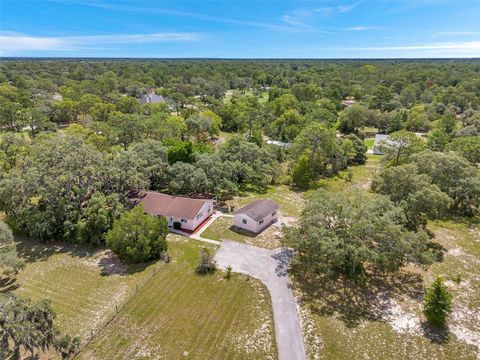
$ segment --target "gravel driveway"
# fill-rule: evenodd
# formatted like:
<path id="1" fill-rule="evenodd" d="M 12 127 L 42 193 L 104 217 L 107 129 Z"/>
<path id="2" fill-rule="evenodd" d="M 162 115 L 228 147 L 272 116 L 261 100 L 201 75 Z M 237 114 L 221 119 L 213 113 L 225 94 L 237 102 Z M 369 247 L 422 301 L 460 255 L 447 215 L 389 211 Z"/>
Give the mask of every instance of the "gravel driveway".
<path id="1" fill-rule="evenodd" d="M 219 268 L 224 269 L 228 266 L 232 267 L 233 271 L 250 275 L 261 280 L 267 287 L 271 295 L 274 317 L 276 339 L 279 355 L 279 360 L 306 360 L 304 344 L 295 301 L 289 282 L 287 274 L 287 270 L 288 262 L 291 256 L 290 252 L 286 249 L 269 250 L 236 242 L 228 241 L 224 241 L 216 254 L 215 259 Z"/>

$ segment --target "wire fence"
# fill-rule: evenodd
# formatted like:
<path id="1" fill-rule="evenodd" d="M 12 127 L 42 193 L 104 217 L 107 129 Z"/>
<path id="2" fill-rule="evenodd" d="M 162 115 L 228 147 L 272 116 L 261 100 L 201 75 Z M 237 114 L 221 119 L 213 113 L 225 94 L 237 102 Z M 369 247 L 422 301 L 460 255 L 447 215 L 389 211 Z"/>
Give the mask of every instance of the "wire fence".
<path id="1" fill-rule="evenodd" d="M 161 266 L 169 262 L 168 254 L 166 257 L 156 262 L 145 276 L 134 284 L 136 285 L 130 289 L 125 297 L 120 301 L 112 305 L 109 310 L 106 311 L 104 318 L 88 331 L 86 331 L 83 337 L 80 341 L 80 345 L 77 351 L 72 358 L 76 358 L 95 338 L 99 334 L 112 322 L 129 301 L 133 299 L 146 284 L 158 273 L 160 266 Z"/>

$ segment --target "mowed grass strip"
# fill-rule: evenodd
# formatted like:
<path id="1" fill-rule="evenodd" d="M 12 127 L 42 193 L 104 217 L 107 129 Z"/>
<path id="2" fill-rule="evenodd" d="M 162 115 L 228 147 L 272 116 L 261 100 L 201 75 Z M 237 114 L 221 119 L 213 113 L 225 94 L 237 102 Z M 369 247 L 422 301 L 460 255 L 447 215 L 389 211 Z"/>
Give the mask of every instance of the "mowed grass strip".
<path id="1" fill-rule="evenodd" d="M 18 238 L 18 247 L 21 255 L 26 261 L 26 267 L 18 274 L 15 285 L 16 293 L 35 302 L 44 299 L 50 299 L 57 316 L 56 321 L 62 333 L 79 336 L 83 339 L 90 335 L 91 330 L 100 326 L 115 312 L 115 304 L 121 304 L 130 296 L 135 288 L 135 284 L 140 283 L 149 273 L 149 267 L 145 265 L 125 267 L 121 263 L 115 264 L 116 258 L 112 263 L 109 259 L 109 266 L 121 266 L 122 272 L 115 273 L 101 265 L 105 260 L 105 251 L 94 250 L 80 246 L 61 244 L 42 244 L 23 238 Z"/>
<path id="2" fill-rule="evenodd" d="M 221 271 L 205 276 L 196 275 L 194 271 L 200 251 L 206 244 L 169 234 L 169 252 L 173 261 L 161 267 L 158 272 L 126 305 L 117 316 L 80 354 L 80 358 L 91 359 L 161 358 L 168 359 L 178 359 L 188 355 L 188 359 L 275 359 L 277 355 L 270 298 L 266 288 L 256 280 L 235 273 L 230 281 L 225 280 Z"/>

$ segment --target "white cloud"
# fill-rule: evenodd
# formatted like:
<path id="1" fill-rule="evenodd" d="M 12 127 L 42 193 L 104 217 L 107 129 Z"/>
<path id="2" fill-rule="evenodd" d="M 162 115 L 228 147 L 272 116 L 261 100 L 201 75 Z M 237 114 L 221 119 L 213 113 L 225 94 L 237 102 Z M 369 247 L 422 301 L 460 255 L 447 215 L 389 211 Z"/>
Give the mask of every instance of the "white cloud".
<path id="1" fill-rule="evenodd" d="M 399 51 L 422 50 L 438 50 L 450 52 L 475 52 L 480 56 L 480 41 L 472 41 L 468 42 L 448 42 L 427 44 L 415 45 L 386 46 L 374 47 L 360 47 L 345 49 L 341 50 L 366 51 L 374 51 L 378 50 L 387 51 Z"/>
<path id="2" fill-rule="evenodd" d="M 359 31 L 376 30 L 381 30 L 381 28 L 372 26 L 356 26 L 352 27 L 349 27 L 344 29 L 344 30 L 349 31 Z"/>
<path id="3" fill-rule="evenodd" d="M 452 36 L 476 36 L 480 35 L 480 32 L 470 31 L 445 31 L 443 32 L 437 32 L 433 33 L 433 37 Z"/>
<path id="4" fill-rule="evenodd" d="M 295 10 L 290 13 L 284 15 L 282 18 L 283 21 L 292 26 L 304 27 L 305 28 L 311 28 L 307 23 L 307 21 L 313 18 L 317 15 L 324 16 L 330 16 L 347 12 L 353 10 L 359 3 L 352 3 L 350 4 L 341 5 L 335 6 L 327 6 L 315 8 L 307 9 L 299 9 Z"/>
<path id="5" fill-rule="evenodd" d="M 94 48 L 102 45 L 115 43 L 118 44 L 131 44 L 161 42 L 194 41 L 202 40 L 203 35 L 195 33 L 182 33 L 170 32 L 143 34 L 123 34 L 101 35 L 51 37 L 47 36 L 34 36 L 9 32 L 4 32 L 0 34 L 0 56 L 10 56 L 31 51 L 76 51 L 88 48 Z"/>

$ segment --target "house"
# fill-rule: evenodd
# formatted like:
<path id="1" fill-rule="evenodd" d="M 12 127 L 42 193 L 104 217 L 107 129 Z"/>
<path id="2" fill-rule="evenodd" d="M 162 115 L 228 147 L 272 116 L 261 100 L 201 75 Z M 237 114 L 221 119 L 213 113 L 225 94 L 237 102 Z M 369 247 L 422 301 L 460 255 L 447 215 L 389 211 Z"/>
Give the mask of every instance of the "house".
<path id="1" fill-rule="evenodd" d="M 166 217 L 169 228 L 181 229 L 182 230 L 193 231 L 213 214 L 215 201 L 212 199 L 199 199 L 184 197 L 174 196 L 154 191 L 139 191 L 132 196 L 131 200 L 136 204 L 142 203 L 147 213 L 151 215 Z"/>
<path id="2" fill-rule="evenodd" d="M 392 145 L 398 146 L 403 145 L 403 142 L 399 140 L 392 140 L 389 135 L 383 134 L 376 134 L 375 136 L 373 150 L 373 154 L 378 155 L 384 155 L 384 151 L 381 151 L 381 145 L 394 146 Z M 424 138 L 425 134 L 418 132 L 414 134 L 419 138 Z"/>
<path id="3" fill-rule="evenodd" d="M 259 233 L 272 223 L 278 219 L 278 206 L 269 199 L 265 199 L 261 200 L 256 200 L 234 212 L 234 226 L 237 228 L 248 231 L 255 234 Z"/>
<path id="4" fill-rule="evenodd" d="M 145 94 L 140 97 L 140 101 L 142 104 L 151 103 L 164 103 L 165 101 L 164 97 L 160 95 L 158 95 L 154 93 L 147 93 L 149 94 Z"/>
<path id="5" fill-rule="evenodd" d="M 282 142 L 274 140 L 266 140 L 266 143 L 270 145 L 273 145 L 284 148 L 289 148 L 294 144 L 287 142 Z"/>
<path id="6" fill-rule="evenodd" d="M 352 106 L 356 104 L 357 103 L 355 99 L 350 97 L 349 97 L 345 99 L 341 102 L 344 108 Z"/>
<path id="7" fill-rule="evenodd" d="M 381 151 L 381 145 L 387 145 L 392 143 L 392 141 L 388 135 L 384 134 L 376 134 L 375 136 L 373 150 L 373 154 L 378 155 L 384 155 L 383 151 Z"/>

